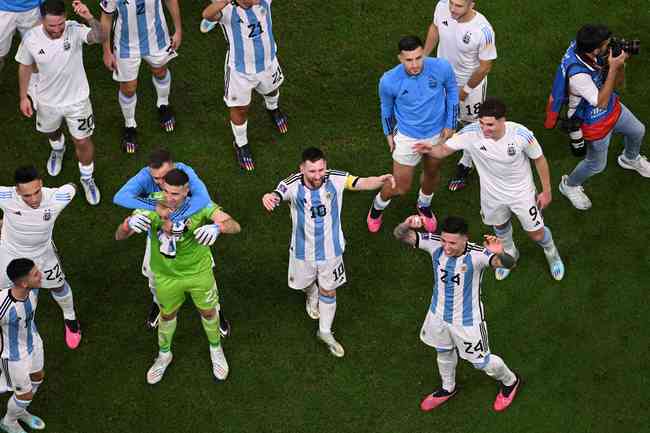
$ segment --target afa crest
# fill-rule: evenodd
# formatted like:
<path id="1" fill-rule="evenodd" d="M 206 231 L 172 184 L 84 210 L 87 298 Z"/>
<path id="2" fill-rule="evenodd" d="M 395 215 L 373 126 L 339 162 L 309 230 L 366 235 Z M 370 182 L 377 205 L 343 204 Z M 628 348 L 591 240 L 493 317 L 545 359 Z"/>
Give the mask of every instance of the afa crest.
<path id="1" fill-rule="evenodd" d="M 462 41 L 466 44 L 469 44 L 471 40 L 471 32 L 467 32 L 463 37 Z"/>
<path id="2" fill-rule="evenodd" d="M 513 156 L 516 154 L 516 150 L 515 149 L 514 144 L 510 143 L 512 144 L 508 144 L 507 152 L 508 156 Z"/>
<path id="3" fill-rule="evenodd" d="M 44 212 L 43 216 L 43 220 L 45 221 L 49 221 L 50 220 L 52 215 L 51 216 L 51 211 L 50 209 L 46 209 Z"/>
<path id="4" fill-rule="evenodd" d="M 428 80 L 428 84 L 431 89 L 435 89 L 437 86 L 437 81 L 434 76 L 429 76 Z"/>

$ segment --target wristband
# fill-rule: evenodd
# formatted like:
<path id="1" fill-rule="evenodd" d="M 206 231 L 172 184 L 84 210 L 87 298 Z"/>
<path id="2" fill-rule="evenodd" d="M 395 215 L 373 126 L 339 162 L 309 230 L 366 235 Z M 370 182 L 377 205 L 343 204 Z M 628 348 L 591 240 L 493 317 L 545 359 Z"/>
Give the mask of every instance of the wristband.
<path id="1" fill-rule="evenodd" d="M 470 94 L 473 90 L 474 89 L 468 86 L 470 85 L 466 84 L 465 84 L 463 88 L 463 90 L 466 94 Z"/>

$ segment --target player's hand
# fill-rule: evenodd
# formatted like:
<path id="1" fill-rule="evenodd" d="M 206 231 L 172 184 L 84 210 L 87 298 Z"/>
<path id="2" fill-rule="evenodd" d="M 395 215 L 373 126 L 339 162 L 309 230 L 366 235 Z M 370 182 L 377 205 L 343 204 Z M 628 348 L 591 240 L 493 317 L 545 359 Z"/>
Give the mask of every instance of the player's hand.
<path id="1" fill-rule="evenodd" d="M 390 153 L 392 154 L 395 148 L 394 140 L 394 136 L 391 134 L 390 134 L 386 136 L 386 137 L 389 148 Z"/>
<path id="2" fill-rule="evenodd" d="M 418 142 L 413 145 L 412 148 L 414 151 L 420 154 L 427 154 L 433 150 L 433 146 L 431 143 L 425 142 Z"/>
<path id="3" fill-rule="evenodd" d="M 172 210 L 162 202 L 157 202 L 155 210 L 162 219 L 165 220 L 169 219 L 170 216 L 172 212 Z"/>
<path id="4" fill-rule="evenodd" d="M 503 254 L 504 251 L 502 243 L 496 236 L 492 235 L 484 235 L 485 240 L 483 246 L 488 250 L 494 254 Z"/>
<path id="5" fill-rule="evenodd" d="M 439 137 L 438 142 L 435 144 L 439 145 L 445 143 L 448 139 L 452 137 L 454 133 L 454 129 L 450 128 L 444 128 L 440 134 Z"/>
<path id="6" fill-rule="evenodd" d="M 179 29 L 172 35 L 171 39 L 171 43 L 169 47 L 169 51 L 177 51 L 180 46 L 181 46 L 182 40 L 182 33 Z"/>
<path id="7" fill-rule="evenodd" d="M 392 174 L 385 174 L 381 176 L 378 176 L 382 183 L 387 184 L 385 183 L 389 183 L 392 189 L 395 189 L 396 187 L 396 182 Z"/>
<path id="8" fill-rule="evenodd" d="M 423 224 L 421 219 L 419 215 L 412 215 L 408 217 L 407 217 L 405 221 L 404 221 L 410 229 L 414 229 L 415 230 L 419 229 L 423 227 Z"/>
<path id="9" fill-rule="evenodd" d="M 117 62 L 114 53 L 110 51 L 105 51 L 103 55 L 103 60 L 104 64 L 108 70 L 113 72 L 117 70 Z"/>
<path id="10" fill-rule="evenodd" d="M 552 199 L 552 195 L 550 191 L 543 191 L 537 195 L 536 200 L 537 207 L 541 210 L 545 209 L 551 203 Z"/>
<path id="11" fill-rule="evenodd" d="M 145 215 L 141 214 L 136 214 L 128 218 L 128 225 L 129 229 L 137 233 L 142 233 L 146 231 L 150 228 L 151 224 L 151 220 Z"/>
<path id="12" fill-rule="evenodd" d="M 216 240 L 220 233 L 220 226 L 217 224 L 212 224 L 199 227 L 194 233 L 196 239 L 201 245 L 208 246 L 212 246 Z"/>
<path id="13" fill-rule="evenodd" d="M 33 109 L 32 104 L 29 98 L 25 97 L 26 98 L 21 98 L 20 103 L 20 110 L 23 115 L 29 118 L 33 117 Z"/>
<path id="14" fill-rule="evenodd" d="M 74 0 L 72 3 L 73 9 L 75 13 L 76 14 L 82 18 L 87 21 L 91 19 L 93 19 L 93 16 L 90 12 L 88 8 L 85 4 L 78 0 Z"/>
<path id="15" fill-rule="evenodd" d="M 268 193 L 263 196 L 262 201 L 263 205 L 267 211 L 271 212 L 272 211 L 279 205 L 280 201 L 280 199 L 277 194 L 273 193 Z"/>

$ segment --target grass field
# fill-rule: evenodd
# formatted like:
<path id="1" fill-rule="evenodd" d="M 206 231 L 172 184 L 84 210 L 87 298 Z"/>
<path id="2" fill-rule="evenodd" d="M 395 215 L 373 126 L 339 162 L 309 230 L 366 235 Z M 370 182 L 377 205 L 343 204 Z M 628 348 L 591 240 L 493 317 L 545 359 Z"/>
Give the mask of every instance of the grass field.
<path id="1" fill-rule="evenodd" d="M 545 215 L 568 269 L 561 284 L 551 280 L 543 254 L 515 224 L 515 237 L 522 255 L 519 266 L 507 280 L 497 283 L 490 273 L 483 287 L 492 349 L 525 379 L 521 395 L 507 413 L 495 414 L 490 407 L 497 390 L 495 382 L 466 363 L 458 363 L 457 380 L 462 392 L 444 407 L 428 415 L 419 411 L 419 399 L 439 385 L 434 351 L 421 344 L 417 335 L 432 293 L 429 255 L 405 248 L 393 239 L 390 230 L 413 210 L 417 189 L 391 204 L 379 235 L 368 234 L 364 219 L 373 194 L 347 192 L 343 214 L 349 284 L 339 292 L 335 332 L 347 351 L 344 359 L 334 359 L 314 337 L 316 326 L 305 314 L 303 297 L 287 288 L 286 277 L 290 223 L 286 205 L 270 216 L 261 207 L 261 196 L 296 168 L 301 149 L 312 144 L 324 148 L 331 166 L 361 175 L 382 174 L 392 166 L 379 123 L 378 78 L 396 63 L 396 41 L 407 33 L 425 34 L 436 2 L 402 1 L 331 0 L 326 2 L 278 0 L 273 6 L 274 30 L 286 79 L 279 102 L 290 117 L 290 132 L 281 137 L 271 129 L 260 97 L 255 98 L 248 129 L 258 169 L 251 175 L 243 174 L 234 163 L 227 114 L 222 101 L 225 44 L 219 30 L 204 36 L 197 30 L 204 1 L 182 2 L 184 41 L 173 67 L 172 100 L 178 119 L 177 131 L 167 135 L 158 128 L 149 73 L 141 71 L 138 112 L 140 152 L 131 157 L 119 152 L 121 117 L 114 83 L 102 63 L 100 46 L 86 48 L 85 60 L 96 117 L 96 178 L 104 196 L 100 207 L 90 208 L 80 194 L 57 222 L 55 240 L 61 252 L 84 332 L 82 345 L 74 352 L 64 347 L 60 309 L 43 295 L 37 320 L 46 346 L 46 381 L 30 409 L 45 419 L 50 432 L 70 433 L 175 432 L 543 432 L 648 432 L 650 351 L 648 279 L 650 272 L 650 181 L 619 168 L 615 160 L 622 146 L 620 138 L 612 140 L 609 169 L 586 184 L 595 206 L 585 214 L 575 210 L 556 189 L 562 174 L 569 172 L 578 161 L 568 152 L 565 135 L 542 129 L 544 107 L 557 63 L 578 27 L 585 22 L 606 22 L 617 34 L 650 43 L 650 6 L 646 0 L 620 2 L 564 0 L 477 2 L 495 29 L 499 57 L 490 75 L 489 94 L 502 96 L 510 106 L 509 119 L 528 125 L 537 135 L 551 166 L 554 200 Z M 119 244 L 113 240 L 114 229 L 128 212 L 111 204 L 112 194 L 145 164 L 147 152 L 160 145 L 170 148 L 178 160 L 193 165 L 219 203 L 242 224 L 242 234 L 220 238 L 214 248 L 223 307 L 234 327 L 224 346 L 232 371 L 224 384 L 213 382 L 205 335 L 190 304 L 182 309 L 174 345 L 175 360 L 160 385 L 148 386 L 144 376 L 157 351 L 155 335 L 142 326 L 151 298 L 139 270 L 145 242 L 141 236 Z M 0 86 L 0 184 L 10 184 L 15 166 L 34 162 L 44 173 L 48 143 L 18 111 L 16 64 L 8 61 Z M 467 217 L 474 240 L 489 230 L 480 221 L 477 177 L 466 190 L 453 194 L 442 188 L 433 201 L 438 216 L 457 214 Z M 650 120 L 648 97 L 650 60 L 645 52 L 629 62 L 623 100 L 643 122 Z M 72 150 L 68 151 L 63 172 L 55 180 L 45 176 L 46 186 L 79 180 Z M 445 179 L 454 167 L 455 158 L 445 163 Z"/>

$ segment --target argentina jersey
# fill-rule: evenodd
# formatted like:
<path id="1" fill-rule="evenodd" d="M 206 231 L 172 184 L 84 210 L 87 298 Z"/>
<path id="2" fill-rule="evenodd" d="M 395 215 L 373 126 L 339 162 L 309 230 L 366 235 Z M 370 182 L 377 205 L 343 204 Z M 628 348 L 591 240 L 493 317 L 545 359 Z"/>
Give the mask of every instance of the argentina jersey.
<path id="1" fill-rule="evenodd" d="M 315 190 L 310 189 L 304 184 L 302 174 L 298 173 L 291 176 L 281 182 L 275 190 L 283 199 L 290 202 L 292 223 L 291 255 L 299 260 L 318 261 L 330 260 L 343 254 L 345 247 L 345 241 L 341 225 L 341 213 L 344 190 L 350 187 L 356 178 L 343 171 L 333 170 L 327 170 L 325 178 L 321 187 Z"/>
<path id="2" fill-rule="evenodd" d="M 137 58 L 147 56 L 163 55 L 170 45 L 170 39 L 164 13 L 162 7 L 161 0 L 101 0 L 100 5 L 103 11 L 108 14 L 115 14 L 114 35 L 114 52 L 116 57 L 123 58 Z"/>
<path id="3" fill-rule="evenodd" d="M 253 74 L 262 72 L 268 68 L 276 57 L 277 49 L 273 34 L 271 12 L 271 0 L 261 0 L 259 4 L 246 9 L 234 3 L 229 3 L 221 12 L 220 23 L 229 47 L 227 62 L 230 67 L 243 74 Z"/>
<path id="4" fill-rule="evenodd" d="M 465 326 L 473 326 L 484 320 L 483 308 L 480 297 L 480 286 L 484 268 L 489 266 L 490 260 L 493 254 L 481 246 L 468 242 L 465 252 L 457 257 L 451 257 L 444 254 L 440 235 L 428 233 L 418 233 L 417 247 L 426 251 L 432 256 L 433 274 L 433 290 L 430 307 L 430 311 L 439 318 L 450 324 Z"/>
<path id="5" fill-rule="evenodd" d="M 1 354 L 2 358 L 11 361 L 18 361 L 25 358 L 33 352 L 34 346 L 40 343 L 40 336 L 37 330 L 35 322 L 35 314 L 38 298 L 38 289 L 34 289 L 29 292 L 29 296 L 23 301 L 15 299 L 12 295 L 10 289 L 0 291 L 0 324 L 2 351 Z"/>

